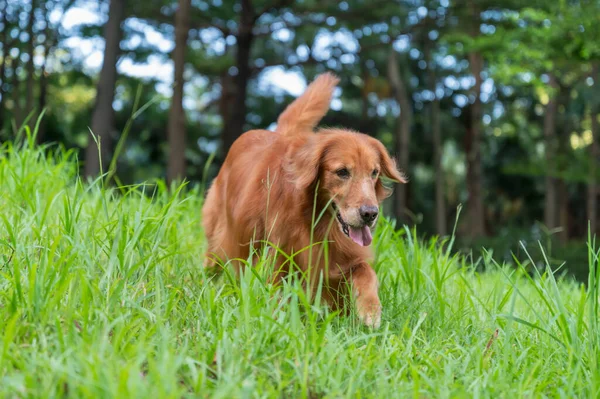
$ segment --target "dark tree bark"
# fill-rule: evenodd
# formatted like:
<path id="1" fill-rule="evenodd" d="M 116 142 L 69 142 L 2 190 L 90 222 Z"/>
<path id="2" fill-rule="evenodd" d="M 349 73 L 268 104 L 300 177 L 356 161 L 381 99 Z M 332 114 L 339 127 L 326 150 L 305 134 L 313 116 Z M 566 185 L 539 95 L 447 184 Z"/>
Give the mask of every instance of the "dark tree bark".
<path id="1" fill-rule="evenodd" d="M 468 55 L 471 72 L 475 79 L 475 83 L 471 90 L 471 95 L 474 99 L 473 103 L 470 107 L 470 119 L 466 133 L 465 147 L 467 160 L 467 168 L 468 214 L 469 228 L 468 234 L 472 237 L 480 237 L 485 235 L 485 215 L 483 201 L 482 164 L 481 163 L 481 136 L 482 104 L 480 99 L 482 80 L 481 74 L 483 67 L 483 57 L 478 51 L 471 51 Z M 469 5 L 470 14 L 473 20 L 473 25 L 471 35 L 474 37 L 479 34 L 479 21 L 480 17 L 478 8 L 474 0 L 470 0 Z"/>
<path id="2" fill-rule="evenodd" d="M 559 105 L 563 105 L 566 111 L 562 114 L 558 125 L 559 131 L 557 135 L 557 141 L 558 145 L 555 148 L 555 154 L 558 161 L 558 166 L 557 171 L 562 172 L 567 168 L 566 161 L 566 150 L 570 145 L 569 139 L 570 133 L 574 128 L 571 120 L 567 114 L 567 109 L 570 99 L 571 87 L 564 86 L 559 83 L 559 95 L 557 100 Z M 569 238 L 570 228 L 569 193 L 569 183 L 561 175 L 556 180 L 557 210 L 557 225 L 560 229 L 557 235 L 561 243 L 566 244 Z"/>
<path id="3" fill-rule="evenodd" d="M 394 97 L 400 108 L 400 115 L 396 121 L 395 132 L 395 140 L 396 146 L 395 151 L 398 158 L 398 166 L 400 170 L 404 172 L 408 171 L 410 152 L 410 140 L 413 116 L 412 105 L 411 99 L 399 68 L 395 50 L 391 47 L 388 62 L 388 77 L 393 93 Z M 394 211 L 396 219 L 401 223 L 407 223 L 408 199 L 406 185 L 400 184 L 395 189 Z"/>
<path id="4" fill-rule="evenodd" d="M 360 94 L 361 98 L 361 123 L 366 127 L 361 127 L 360 131 L 366 131 L 369 124 L 369 96 L 368 83 L 370 75 L 366 64 L 367 54 L 361 50 L 365 47 L 365 43 L 359 37 L 358 41 L 360 50 L 357 56 L 360 61 L 360 76 L 362 80 L 363 84 Z"/>
<path id="5" fill-rule="evenodd" d="M 251 0 L 241 0 L 241 7 L 240 18 L 236 35 L 236 48 L 235 66 L 236 72 L 228 78 L 220 77 L 224 90 L 229 90 L 225 93 L 226 99 L 221 101 L 221 115 L 224 116 L 221 136 L 223 155 L 225 156 L 232 144 L 244 131 L 246 120 L 247 108 L 246 101 L 248 84 L 255 70 L 250 66 L 252 48 L 255 37 L 254 30 L 257 20 L 270 10 L 278 10 L 293 3 L 292 0 L 276 0 L 271 3 L 267 2 L 266 6 L 256 12 Z M 232 79 L 232 86 L 228 85 Z M 231 96 L 232 92 L 236 94 Z"/>
<path id="6" fill-rule="evenodd" d="M 169 155 L 167 173 L 167 180 L 170 182 L 183 178 L 185 175 L 186 164 L 185 159 L 186 137 L 186 118 L 183 106 L 184 72 L 186 47 L 189 31 L 189 17 L 191 5 L 191 0 L 179 0 L 179 7 L 176 13 L 175 20 L 175 46 L 173 54 L 174 68 L 174 82 L 173 95 L 169 114 L 168 129 Z"/>
<path id="7" fill-rule="evenodd" d="M 2 45 L 2 56 L 0 60 L 0 131 L 4 127 L 5 119 L 5 98 L 8 92 L 5 92 L 6 72 L 6 65 L 8 57 L 9 48 L 9 42 L 7 32 L 8 19 L 7 6 L 8 5 L 7 0 L 1 0 L 0 4 L 2 4 L 2 22 L 4 29 L 0 30 L 0 42 Z"/>
<path id="8" fill-rule="evenodd" d="M 543 122 L 543 133 L 545 149 L 546 172 L 545 183 L 544 225 L 549 229 L 553 229 L 558 226 L 557 197 L 557 179 L 553 176 L 556 172 L 556 164 L 555 166 L 557 141 L 556 132 L 556 120 L 557 106 L 558 86 L 557 81 L 554 75 L 549 73 L 549 85 L 553 91 L 546 106 Z"/>
<path id="9" fill-rule="evenodd" d="M 236 94 L 229 103 L 228 119 L 224 121 L 224 126 L 222 134 L 223 152 L 226 153 L 237 138 L 243 133 L 246 120 L 247 106 L 246 107 L 247 88 L 252 72 L 250 65 L 250 60 L 251 50 L 254 38 L 253 31 L 256 18 L 254 13 L 254 9 L 250 0 L 241 0 L 242 7 L 237 38 L 236 66 L 237 72 L 233 78 Z"/>
<path id="10" fill-rule="evenodd" d="M 44 24 L 45 22 L 44 30 L 45 42 L 43 48 L 43 61 L 40 70 L 39 84 L 38 111 L 41 115 L 45 108 L 47 103 L 47 87 L 48 83 L 47 74 L 47 66 L 48 58 L 50 55 L 51 50 L 55 44 L 56 39 L 52 37 L 53 33 L 50 27 L 49 14 L 51 11 L 51 7 L 47 0 L 46 0 L 44 10 Z M 46 129 L 45 119 L 41 119 L 36 138 L 38 143 L 44 142 Z"/>
<path id="11" fill-rule="evenodd" d="M 561 228 L 558 233 L 558 237 L 561 243 L 565 244 L 568 240 L 569 236 L 570 225 L 569 204 L 569 198 L 568 187 L 567 182 L 563 179 L 559 179 L 557 183 L 558 201 L 558 224 Z"/>
<path id="12" fill-rule="evenodd" d="M 592 142 L 590 146 L 590 163 L 589 178 L 587 198 L 587 217 L 589 221 L 591 234 L 598 234 L 598 229 L 597 198 L 598 198 L 597 177 L 597 163 L 600 162 L 600 146 L 598 140 L 600 140 L 600 136 L 598 118 L 598 106 L 594 104 L 590 113 L 591 121 Z M 600 77 L 598 70 L 598 64 L 595 63 L 592 71 L 593 77 L 597 82 Z"/>
<path id="13" fill-rule="evenodd" d="M 600 148 L 598 141 L 600 138 L 599 133 L 598 114 L 597 110 L 592 113 L 592 127 L 593 141 L 590 147 L 590 172 L 588 191 L 588 203 L 587 208 L 588 219 L 590 222 L 590 230 L 592 234 L 598 234 L 598 223 L 597 200 L 598 196 L 597 177 L 597 163 L 600 162 Z"/>
<path id="14" fill-rule="evenodd" d="M 430 119 L 432 138 L 434 162 L 435 186 L 435 219 L 436 231 L 438 235 L 442 236 L 447 233 L 446 205 L 445 198 L 445 186 L 444 173 L 442 165 L 442 140 L 440 126 L 440 103 L 436 94 L 436 88 L 437 78 L 431 55 L 430 44 L 425 44 L 425 56 L 427 61 L 429 82 L 429 90 L 433 92 L 434 98 L 430 105 Z"/>
<path id="15" fill-rule="evenodd" d="M 228 123 L 231 118 L 232 104 L 234 100 L 236 95 L 234 81 L 232 76 L 227 71 L 223 71 L 220 75 L 221 93 L 219 100 L 219 113 L 223 121 L 224 125 L 222 134 L 224 137 L 225 132 L 228 128 Z"/>
<path id="16" fill-rule="evenodd" d="M 363 87 L 361 91 L 361 118 L 364 123 L 368 123 L 369 115 L 369 103 L 368 92 L 364 86 L 366 86 L 369 76 L 368 70 L 364 62 L 361 62 L 361 76 L 363 83 Z M 360 56 L 359 54 L 359 58 L 362 59 Z"/>
<path id="17" fill-rule="evenodd" d="M 19 55 L 13 59 L 11 63 L 12 71 L 12 77 L 11 92 L 13 103 L 13 109 L 12 113 L 14 124 L 15 122 L 18 130 L 24 117 L 23 114 L 22 103 L 21 82 L 19 78 L 18 71 L 21 63 L 20 58 L 20 52 Z"/>
<path id="18" fill-rule="evenodd" d="M 26 67 L 27 71 L 26 90 L 25 110 L 24 115 L 27 115 L 33 111 L 34 97 L 35 72 L 34 57 L 35 44 L 34 43 L 34 35 L 35 13 L 37 5 L 37 0 L 31 0 L 31 9 L 29 15 L 27 30 L 28 35 L 27 50 L 29 57 Z M 29 122 L 29 125 L 35 125 L 35 114 Z"/>
<path id="19" fill-rule="evenodd" d="M 44 30 L 45 41 L 43 48 L 43 61 L 40 70 L 40 75 L 38 84 L 39 88 L 38 107 L 38 113 L 43 112 L 47 105 L 48 83 L 48 74 L 47 69 L 48 61 L 60 38 L 60 29 L 66 13 L 74 4 L 76 0 L 69 0 L 64 4 L 64 8 L 62 16 L 59 22 L 52 28 L 50 20 L 50 14 L 55 3 L 48 0 L 43 0 Z M 46 131 L 45 117 L 40 122 L 36 138 L 38 143 L 44 143 Z"/>
<path id="20" fill-rule="evenodd" d="M 47 58 L 49 54 L 49 49 L 45 46 L 43 55 L 44 59 L 40 72 L 39 85 L 38 109 L 38 113 L 43 112 L 46 106 L 47 102 L 47 91 L 48 81 L 47 76 Z M 38 143 L 44 142 L 46 132 L 46 128 L 45 119 L 40 120 L 39 129 L 36 138 Z"/>
<path id="21" fill-rule="evenodd" d="M 120 43 L 122 35 L 121 25 L 124 14 L 124 0 L 111 0 L 110 4 L 108 20 L 104 28 L 105 46 L 103 63 L 97 88 L 97 92 L 91 127 L 92 132 L 100 140 L 101 152 L 99 157 L 98 148 L 94 140 L 90 137 L 86 151 L 85 177 L 96 177 L 100 172 L 100 163 L 104 169 L 108 165 L 112 142 L 111 135 L 114 128 L 114 110 L 112 106 L 117 76 L 117 70 L 116 66 L 120 49 Z"/>

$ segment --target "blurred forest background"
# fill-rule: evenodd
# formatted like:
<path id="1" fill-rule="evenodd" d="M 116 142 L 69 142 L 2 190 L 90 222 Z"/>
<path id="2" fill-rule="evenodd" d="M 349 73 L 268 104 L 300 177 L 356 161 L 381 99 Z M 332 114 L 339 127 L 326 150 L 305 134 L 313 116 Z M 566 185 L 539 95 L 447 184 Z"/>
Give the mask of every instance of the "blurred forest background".
<path id="1" fill-rule="evenodd" d="M 37 135 L 39 144 L 56 143 L 78 150 L 82 176 L 95 177 L 100 173 L 100 163 L 123 184 L 184 178 L 197 183 L 213 178 L 231 143 L 244 131 L 253 128 L 273 128 L 278 115 L 319 72 L 334 71 L 342 80 L 324 124 L 356 129 L 381 139 L 411 179 L 386 203 L 387 213 L 424 235 L 453 233 L 459 203 L 464 206 L 456 229 L 463 249 L 490 247 L 498 260 L 527 257 L 521 245 L 534 252 L 541 241 L 557 267 L 563 260 L 574 274 L 586 273 L 588 222 L 592 232 L 598 233 L 598 185 L 600 90 L 600 2 L 589 0 L 347 0 L 343 1 L 313 0 L 0 0 L 0 141 L 14 140 L 21 125 L 33 126 L 44 109 Z M 102 151 L 98 151 L 90 131 L 100 139 Z"/>

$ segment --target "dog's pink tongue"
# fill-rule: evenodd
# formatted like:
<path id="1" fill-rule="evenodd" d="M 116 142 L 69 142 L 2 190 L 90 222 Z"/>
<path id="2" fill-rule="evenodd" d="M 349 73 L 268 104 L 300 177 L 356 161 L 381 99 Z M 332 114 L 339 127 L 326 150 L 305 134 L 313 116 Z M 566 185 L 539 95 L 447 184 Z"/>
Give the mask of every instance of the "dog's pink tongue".
<path id="1" fill-rule="evenodd" d="M 356 228 L 349 226 L 349 232 L 350 238 L 356 243 L 362 246 L 369 246 L 372 241 L 372 236 L 371 231 L 369 227 L 365 225 L 361 228 Z"/>

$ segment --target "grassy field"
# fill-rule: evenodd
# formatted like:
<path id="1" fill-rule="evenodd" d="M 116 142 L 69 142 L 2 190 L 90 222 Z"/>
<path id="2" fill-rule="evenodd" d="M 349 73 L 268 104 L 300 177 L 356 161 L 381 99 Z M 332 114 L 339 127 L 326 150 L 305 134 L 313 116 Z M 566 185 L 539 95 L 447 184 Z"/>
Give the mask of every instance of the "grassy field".
<path id="1" fill-rule="evenodd" d="M 448 240 L 423 242 L 403 230 L 394 233 L 392 224 L 382 220 L 375 238 L 383 311 L 382 328 L 373 332 L 359 325 L 355 317 L 341 317 L 309 302 L 297 282 L 274 288 L 267 284 L 269 258 L 263 259 L 237 280 L 226 275 L 214 282 L 202 270 L 203 236 L 200 226 L 201 195 L 196 191 L 176 190 L 170 193 L 161 184 L 153 196 L 144 195 L 144 186 L 105 190 L 101 181 L 83 185 L 77 178 L 77 163 L 72 153 L 55 150 L 51 156 L 27 146 L 18 150 L 6 143 L 0 150 L 0 397 L 117 397 L 164 398 L 195 397 L 235 398 L 258 397 L 288 398 L 391 397 L 442 398 L 596 397 L 600 394 L 597 250 L 589 249 L 589 262 L 593 265 L 587 286 L 563 279 L 529 263 L 513 266 L 498 265 L 484 252 L 479 260 L 450 255 Z M 544 258 L 531 260 L 543 265 Z"/>

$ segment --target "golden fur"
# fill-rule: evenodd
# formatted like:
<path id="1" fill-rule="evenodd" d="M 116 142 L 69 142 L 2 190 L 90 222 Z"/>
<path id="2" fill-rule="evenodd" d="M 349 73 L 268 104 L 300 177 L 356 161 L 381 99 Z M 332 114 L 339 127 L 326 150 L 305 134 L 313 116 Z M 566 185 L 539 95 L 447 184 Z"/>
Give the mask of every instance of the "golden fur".
<path id="1" fill-rule="evenodd" d="M 378 204 L 391 193 L 381 182 L 382 175 L 397 182 L 404 182 L 404 178 L 379 140 L 363 134 L 341 129 L 321 129 L 315 133 L 314 128 L 327 112 L 333 91 L 339 80 L 334 75 L 327 73 L 320 76 L 281 114 L 276 131 L 256 130 L 247 132 L 238 138 L 231 147 L 220 171 L 208 193 L 203 210 L 203 223 L 208 243 L 207 266 L 215 266 L 218 260 L 232 260 L 239 268 L 239 263 L 234 259 L 247 259 L 251 246 L 264 240 L 275 245 L 287 254 L 294 254 L 293 263 L 303 271 L 311 274 L 313 283 L 323 272 L 325 284 L 322 296 L 333 309 L 341 307 L 351 285 L 359 317 L 366 325 L 377 328 L 380 323 L 381 307 L 377 292 L 378 286 L 376 275 L 368 262 L 372 259 L 370 229 L 376 224 Z M 274 280 L 284 277 L 293 267 L 285 257 L 279 256 Z M 314 214 L 318 216 L 327 207 L 322 217 L 313 227 Z"/>

